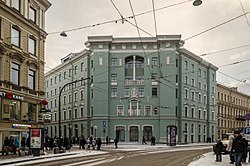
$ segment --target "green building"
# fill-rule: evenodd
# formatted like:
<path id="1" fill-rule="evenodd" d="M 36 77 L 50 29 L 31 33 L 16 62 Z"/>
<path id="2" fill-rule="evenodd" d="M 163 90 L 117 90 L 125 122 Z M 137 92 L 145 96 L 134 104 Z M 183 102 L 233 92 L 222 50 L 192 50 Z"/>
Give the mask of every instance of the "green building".
<path id="1" fill-rule="evenodd" d="M 53 70 L 46 74 L 46 97 L 50 102 L 49 106 L 52 111 L 52 122 L 46 126 L 49 136 L 58 136 L 58 95 L 55 91 L 59 92 L 64 85 L 71 82 L 67 87 L 62 90 L 61 101 L 61 119 L 62 137 L 78 137 L 83 134 L 86 137 L 91 135 L 104 138 L 108 136 L 112 139 L 118 137 L 120 141 L 129 142 L 141 142 L 143 135 L 148 142 L 154 136 L 157 142 L 170 143 L 168 144 L 177 143 L 206 142 L 208 138 L 215 141 L 216 125 L 215 113 L 216 85 L 216 72 L 217 68 L 196 55 L 181 47 L 185 44 L 181 39 L 181 35 L 161 35 L 154 37 L 114 38 L 111 36 L 89 36 L 86 44 L 86 49 L 79 53 L 71 54 L 63 58 L 61 64 Z M 72 82 L 82 79 L 82 81 Z"/>

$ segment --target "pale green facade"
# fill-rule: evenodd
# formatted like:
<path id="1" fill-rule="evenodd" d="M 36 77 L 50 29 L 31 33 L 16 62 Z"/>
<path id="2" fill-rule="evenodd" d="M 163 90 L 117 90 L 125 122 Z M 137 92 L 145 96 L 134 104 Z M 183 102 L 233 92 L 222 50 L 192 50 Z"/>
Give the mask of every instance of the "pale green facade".
<path id="1" fill-rule="evenodd" d="M 155 136 L 157 142 L 169 143 L 167 127 L 172 126 L 176 130 L 172 132 L 172 138 L 171 142 L 173 143 L 176 131 L 176 143 L 206 142 L 208 137 L 215 141 L 216 126 L 215 111 L 216 67 L 190 52 L 182 48 L 183 44 L 179 35 L 162 35 L 155 38 L 151 37 L 135 38 L 114 38 L 111 36 L 90 36 L 85 44 L 87 47 L 84 54 L 75 56 L 70 63 L 65 63 L 60 65 L 57 70 L 62 73 L 69 70 L 68 67 L 78 65 L 84 62 L 86 70 L 84 74 L 77 73 L 73 79 L 90 78 L 84 85 L 77 85 L 73 91 L 78 93 L 82 88 L 84 91 L 84 99 L 80 100 L 79 94 L 77 100 L 70 104 L 65 105 L 65 112 L 70 109 L 77 108 L 78 113 L 81 113 L 80 105 L 84 109 L 83 114 L 78 117 L 72 116 L 70 118 L 62 120 L 62 126 L 66 126 L 66 130 L 62 127 L 62 136 L 78 136 L 82 134 L 86 137 L 90 135 L 103 138 L 108 136 L 112 139 L 118 137 L 120 141 L 129 142 L 141 142 L 143 135 L 147 141 L 150 141 L 152 136 Z M 48 133 L 54 136 L 57 124 L 57 119 L 53 119 L 54 111 L 52 114 L 52 122 L 48 127 Z M 46 75 L 46 81 L 55 78 L 55 72 L 51 72 Z M 56 86 L 48 87 L 48 92 L 55 87 Z M 70 81 L 65 80 L 61 85 Z M 67 128 L 72 131 L 67 133 Z"/>

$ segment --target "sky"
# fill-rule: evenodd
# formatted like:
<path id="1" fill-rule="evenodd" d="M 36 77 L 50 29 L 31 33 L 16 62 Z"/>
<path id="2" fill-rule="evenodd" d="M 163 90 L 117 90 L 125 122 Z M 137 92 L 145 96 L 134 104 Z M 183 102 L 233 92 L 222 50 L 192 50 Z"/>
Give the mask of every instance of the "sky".
<path id="1" fill-rule="evenodd" d="M 60 64 L 60 59 L 71 53 L 79 52 L 85 48 L 84 44 L 87 40 L 87 36 L 100 35 L 113 35 L 113 37 L 138 37 L 138 33 L 136 27 L 127 22 L 114 22 L 122 17 L 134 24 L 136 20 L 138 26 L 148 33 L 141 32 L 141 36 L 148 36 L 180 34 L 185 42 L 184 47 L 199 56 L 206 54 L 202 58 L 218 67 L 217 78 L 217 82 L 226 86 L 237 87 L 240 92 L 250 94 L 250 0 L 201 0 L 204 2 L 199 6 L 193 6 L 193 0 L 73 0 L 49 0 L 52 5 L 48 10 L 46 14 L 46 31 L 48 34 L 46 41 L 45 54 L 45 73 Z M 61 31 L 66 31 L 67 37 L 63 37 L 59 35 Z M 135 15 L 135 20 L 127 17 L 133 16 L 133 12 Z M 111 23 L 99 24 L 107 21 Z M 241 47 L 237 49 L 231 49 L 231 48 Z M 145 14 L 138 15 L 138 14 L 148 12 Z M 156 12 L 152 12 L 154 8 Z"/>

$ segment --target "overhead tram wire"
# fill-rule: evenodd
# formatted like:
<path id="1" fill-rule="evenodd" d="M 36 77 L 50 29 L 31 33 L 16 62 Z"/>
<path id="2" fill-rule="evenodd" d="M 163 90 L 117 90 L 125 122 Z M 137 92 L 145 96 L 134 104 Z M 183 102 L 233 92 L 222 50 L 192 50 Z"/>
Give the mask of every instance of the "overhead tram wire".
<path id="1" fill-rule="evenodd" d="M 114 7 L 121 17 L 122 25 L 124 22 L 124 17 L 123 16 L 117 7 L 112 0 L 110 0 L 110 1 Z"/>
<path id="2" fill-rule="evenodd" d="M 142 50 L 143 48 L 143 53 L 144 53 L 146 60 L 147 58 L 147 56 L 145 50 L 143 46 L 142 38 L 140 32 L 138 28 L 137 20 L 136 20 L 133 8 L 131 1 L 132 0 L 129 0 L 130 7 L 133 15 L 133 18 L 135 22 L 138 35 L 140 39 Z M 148 66 L 149 71 L 150 73 L 151 78 L 152 76 L 152 72 L 150 68 L 150 66 Z"/>
<path id="3" fill-rule="evenodd" d="M 246 83 L 246 82 L 241 80 L 229 75 L 219 71 L 216 71 L 219 73 L 230 78 L 239 82 L 241 82 L 245 84 L 250 87 L 250 85 Z"/>
<path id="4" fill-rule="evenodd" d="M 241 7 L 245 17 L 246 21 L 247 24 L 250 29 L 250 24 L 248 19 L 243 5 L 241 1 L 242 0 L 239 0 Z"/>
<path id="5" fill-rule="evenodd" d="M 236 49 L 244 48 L 245 47 L 249 47 L 250 45 L 250 44 L 246 44 L 246 45 L 239 46 L 226 49 L 215 51 L 207 53 L 200 54 L 202 55 L 199 56 L 205 56 L 213 54 L 215 54 L 223 52 L 230 51 Z"/>
<path id="6" fill-rule="evenodd" d="M 210 28 L 196 34 L 189 37 L 183 40 L 185 41 L 189 40 L 198 36 L 205 33 L 217 28 L 228 23 L 240 18 L 244 16 L 245 15 L 249 14 L 250 12 L 250 11 L 249 11 L 245 13 L 232 18 L 228 20 L 214 26 Z"/>
<path id="7" fill-rule="evenodd" d="M 150 11 L 146 11 L 141 13 L 136 14 L 133 16 L 129 16 L 122 18 L 110 20 L 97 23 L 89 25 L 79 27 L 70 29 L 63 30 L 59 31 L 49 32 L 48 35 L 56 34 L 60 34 L 62 31 L 67 32 L 75 31 L 83 29 L 90 28 L 106 24 L 115 23 L 120 22 L 118 21 L 122 21 L 126 19 L 131 19 L 135 16 L 140 16 L 153 12 L 152 10 L 148 10 Z M 194 0 L 188 0 L 184 1 L 181 2 L 177 3 L 176 3 L 161 7 L 157 9 L 154 10 L 157 11 L 158 11 L 166 9 L 172 7 L 180 5 L 193 1 Z"/>
<path id="8" fill-rule="evenodd" d="M 224 67 L 238 64 L 243 63 L 249 61 L 250 61 L 250 59 L 246 59 L 246 60 L 237 61 L 232 63 L 219 66 L 217 67 L 221 68 L 219 67 Z"/>

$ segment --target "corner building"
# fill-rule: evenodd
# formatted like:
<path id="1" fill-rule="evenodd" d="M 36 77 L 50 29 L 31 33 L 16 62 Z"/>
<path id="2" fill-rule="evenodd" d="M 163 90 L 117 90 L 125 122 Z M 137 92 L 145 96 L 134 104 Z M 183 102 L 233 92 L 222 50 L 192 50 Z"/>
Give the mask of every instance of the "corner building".
<path id="1" fill-rule="evenodd" d="M 30 127 L 43 127 L 42 119 L 42 115 L 40 114 L 41 102 L 44 98 L 44 49 L 45 39 L 47 35 L 44 29 L 45 25 L 45 13 L 51 4 L 46 0 L 0 0 L 0 149 L 2 149 L 3 142 L 5 137 L 16 136 L 21 140 L 21 137 L 27 137 L 27 132 Z"/>
<path id="2" fill-rule="evenodd" d="M 129 142 L 141 142 L 143 135 L 147 141 L 150 141 L 152 136 L 156 136 L 156 141 L 165 143 L 174 142 L 179 143 L 206 142 L 209 137 L 213 142 L 215 139 L 216 127 L 215 110 L 216 72 L 217 68 L 196 55 L 185 49 L 180 47 L 184 45 L 180 35 L 160 35 L 155 37 L 129 38 L 114 38 L 111 36 L 89 36 L 86 44 L 86 54 L 82 55 L 81 62 L 71 60 L 72 68 L 64 68 L 62 64 L 45 77 L 48 84 L 46 91 L 49 97 L 51 89 L 54 85 L 50 86 L 50 82 L 54 80 L 59 73 L 69 75 L 69 71 L 73 79 L 90 78 L 86 83 L 75 87 L 82 87 L 84 99 L 82 103 L 78 103 L 81 99 L 80 91 L 72 95 L 72 89 L 69 95 L 65 95 L 65 113 L 60 113 L 67 118 L 62 117 L 62 133 L 66 136 L 76 137 L 82 134 L 86 137 L 90 135 L 103 138 L 108 135 L 111 139 L 118 137 L 120 141 Z M 52 113 L 52 122 L 48 127 L 49 134 L 58 133 L 58 110 L 55 108 L 50 108 L 57 111 Z M 72 70 L 82 72 L 86 72 L 80 76 L 73 75 Z M 80 125 L 73 121 L 68 121 L 67 116 L 79 120 Z M 80 70 L 80 64 L 84 64 L 85 70 Z M 169 132 L 169 127 L 175 128 L 173 132 Z M 68 103 L 66 100 L 76 102 L 76 104 Z M 54 103 L 55 99 L 47 98 Z M 73 109 L 77 110 L 72 114 Z M 72 131 L 71 135 L 67 132 Z"/>

